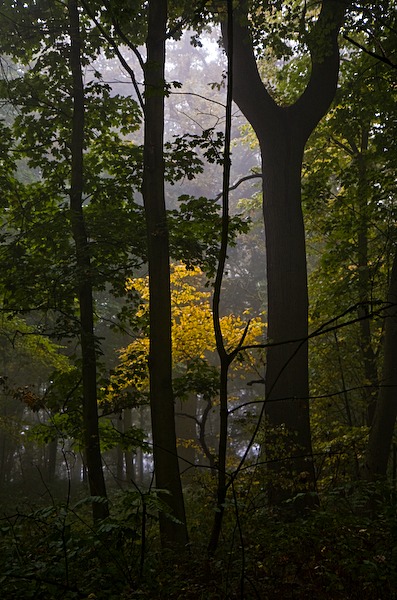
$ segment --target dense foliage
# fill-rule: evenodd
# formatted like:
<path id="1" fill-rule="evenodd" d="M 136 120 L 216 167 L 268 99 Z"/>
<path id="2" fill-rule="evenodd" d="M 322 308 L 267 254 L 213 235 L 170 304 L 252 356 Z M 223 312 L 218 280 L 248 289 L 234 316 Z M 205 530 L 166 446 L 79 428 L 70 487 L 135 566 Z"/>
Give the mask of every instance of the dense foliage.
<path id="1" fill-rule="evenodd" d="M 397 588 L 397 441 L 395 436 L 397 368 L 396 127 L 396 15 L 394 2 L 237 2 L 180 2 L 3 0 L 0 12 L 0 596 L 9 600 L 27 599 L 244 598 L 393 599 Z M 329 84 L 330 106 L 318 107 L 332 69 L 321 70 L 333 54 L 341 58 L 336 92 Z M 281 254 L 293 254 L 300 248 L 305 262 L 301 280 Z M 170 343 L 154 354 L 153 341 L 161 327 L 169 327 Z M 153 15 L 162 7 L 167 29 L 167 47 Z M 309 299 L 306 320 L 296 311 L 301 293 Z M 289 161 L 301 142 L 303 159 L 294 172 Z M 278 210 L 281 229 L 275 240 L 269 224 Z M 304 237 L 302 245 L 293 241 L 295 221 Z M 172 464 L 157 459 L 174 447 Z M 167 302 L 153 304 L 160 285 Z M 163 46 L 165 62 L 149 58 Z M 245 75 L 257 84 L 241 90 Z M 274 297 L 281 328 L 274 327 Z M 304 351 L 307 363 L 294 361 Z M 170 384 L 161 363 L 169 365 Z M 167 465 L 160 476 L 155 464 Z M 232 96 L 249 121 L 232 104 Z"/>

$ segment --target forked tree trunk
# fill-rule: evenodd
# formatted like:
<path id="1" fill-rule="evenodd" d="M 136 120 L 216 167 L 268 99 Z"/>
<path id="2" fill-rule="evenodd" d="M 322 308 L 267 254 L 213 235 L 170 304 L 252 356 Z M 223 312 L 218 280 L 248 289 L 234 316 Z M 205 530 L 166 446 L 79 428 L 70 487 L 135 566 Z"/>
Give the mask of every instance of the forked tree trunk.
<path id="1" fill-rule="evenodd" d="M 82 360 L 83 402 L 83 437 L 90 492 L 94 496 L 106 499 L 106 490 L 100 450 L 98 419 L 97 394 L 96 359 L 93 308 L 93 298 L 90 253 L 82 205 L 84 181 L 83 164 L 84 134 L 84 113 L 85 113 L 81 58 L 81 41 L 77 0 L 68 0 L 68 7 L 71 43 L 70 54 L 70 64 L 73 82 L 73 103 L 71 157 L 70 218 L 76 253 L 76 269 L 77 291 L 80 314 L 80 329 Z M 107 501 L 93 501 L 93 521 L 98 521 L 107 517 L 109 513 Z"/>
<path id="2" fill-rule="evenodd" d="M 143 195 L 147 226 L 148 243 L 150 331 L 149 371 L 150 383 L 150 399 L 156 487 L 167 491 L 161 495 L 171 518 L 164 511 L 160 513 L 160 530 L 162 546 L 184 547 L 188 540 L 183 497 L 178 462 L 175 428 L 174 401 L 172 382 L 171 312 L 169 245 L 164 192 L 164 165 L 163 144 L 164 122 L 164 84 L 165 50 L 167 15 L 167 0 L 150 0 L 148 6 L 147 61 L 145 67 L 145 106 Z"/>
<path id="3" fill-rule="evenodd" d="M 268 348 L 265 379 L 266 393 L 266 415 L 269 434 L 266 444 L 266 456 L 270 470 L 273 474 L 270 499 L 275 505 L 299 491 L 315 489 L 315 476 L 312 455 L 309 412 L 308 353 L 308 302 L 305 236 L 301 204 L 301 165 L 305 145 L 311 133 L 327 111 L 335 95 L 339 68 L 339 52 L 337 39 L 346 4 L 337 0 L 323 0 L 319 17 L 310 37 L 312 69 L 308 85 L 298 100 L 289 107 L 279 107 L 265 88 L 258 71 L 248 24 L 247 2 L 240 2 L 240 15 L 236 15 L 234 32 L 233 91 L 234 100 L 254 129 L 259 141 L 262 157 L 263 181 L 263 210 L 266 236 L 268 295 L 268 338 L 275 346 Z M 222 29 L 227 49 L 227 32 L 225 24 Z"/>

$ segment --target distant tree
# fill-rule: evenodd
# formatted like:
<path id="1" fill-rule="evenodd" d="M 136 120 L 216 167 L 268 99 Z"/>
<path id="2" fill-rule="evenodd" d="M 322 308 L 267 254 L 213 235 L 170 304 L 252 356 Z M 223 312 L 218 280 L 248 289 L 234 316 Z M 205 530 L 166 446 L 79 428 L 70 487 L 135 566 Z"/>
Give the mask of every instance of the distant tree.
<path id="1" fill-rule="evenodd" d="M 211 292 L 202 289 L 205 281 L 204 273 L 197 267 L 188 269 L 182 264 L 171 266 L 170 281 L 171 285 L 172 335 L 174 389 L 181 406 L 180 412 L 185 413 L 184 404 L 191 394 L 203 396 L 204 408 L 204 417 L 200 418 L 193 414 L 188 417 L 194 424 L 194 431 L 199 431 L 189 438 L 192 444 L 200 444 L 203 454 L 215 465 L 216 453 L 214 448 L 210 449 L 207 438 L 207 420 L 209 412 L 217 408 L 219 389 L 219 373 L 215 358 L 216 347 L 212 321 L 212 312 L 210 302 Z M 110 403 L 117 402 L 125 395 L 125 404 L 129 397 L 137 402 L 145 401 L 149 385 L 147 368 L 148 362 L 149 341 L 147 328 L 149 292 L 148 277 L 127 281 L 128 288 L 138 294 L 140 299 L 136 316 L 136 327 L 140 333 L 134 341 L 120 351 L 120 362 L 111 378 L 107 398 Z M 221 326 L 227 348 L 237 347 L 246 326 L 243 318 L 229 313 L 221 318 Z M 231 376 L 238 380 L 255 372 L 257 357 L 253 351 L 242 352 L 241 360 L 233 365 Z M 262 335 L 264 324 L 258 316 L 251 319 L 246 339 L 247 344 L 259 343 Z M 189 465 L 185 464 L 183 469 L 188 469 Z"/>
<path id="2" fill-rule="evenodd" d="M 27 474 L 31 476 L 33 465 L 29 465 L 27 457 L 35 441 L 33 433 L 36 423 L 35 415 L 44 422 L 50 418 L 50 411 L 46 409 L 45 398 L 51 385 L 50 380 L 56 375 L 66 374 L 73 370 L 73 366 L 67 357 L 62 354 L 63 348 L 37 333 L 34 326 L 29 326 L 22 318 L 2 312 L 0 323 L 1 374 L 0 383 L 0 488 L 7 498 L 7 488 L 13 482 L 18 486 Z M 56 442 L 54 446 L 48 438 L 43 445 L 45 451 L 43 463 L 33 460 L 34 465 L 39 469 L 44 480 L 50 483 L 54 478 L 55 472 Z M 21 470 L 23 464 L 26 471 Z M 17 455 L 21 460 L 15 460 Z"/>
<path id="3" fill-rule="evenodd" d="M 48 7 L 47 3 L 17 5 L 10 1 L 3 8 L 1 51 L 13 58 L 1 82 L 1 94 L 10 108 L 10 126 L 13 136 L 13 152 L 27 164 L 28 183 L 18 181 L 18 171 L 6 189 L 2 231 L 5 243 L 2 258 L 2 287 L 4 309 L 14 313 L 35 311 L 46 316 L 48 327 L 42 329 L 57 337 L 75 337 L 80 340 L 81 354 L 77 359 L 82 375 L 81 391 L 83 411 L 82 423 L 91 496 L 106 498 L 98 430 L 97 393 L 97 361 L 100 350 L 94 327 L 94 291 L 111 286 L 114 293 L 120 293 L 119 276 L 139 263 L 133 248 L 142 224 L 142 210 L 132 202 L 131 192 L 142 183 L 137 162 L 141 156 L 132 143 L 121 141 L 119 132 L 126 134 L 135 131 L 139 123 L 135 101 L 110 94 L 110 87 L 103 82 L 101 74 L 94 69 L 94 75 L 83 78 L 83 69 L 97 58 L 101 47 L 99 38 L 92 35 L 92 24 L 82 17 L 78 3 L 71 0 L 66 6 Z M 93 503 L 94 519 L 98 520 L 108 515 L 106 502 Z M 128 241 L 126 234 L 134 219 L 134 233 Z M 145 254 L 145 246 L 139 238 L 139 255 Z M 28 28 L 29 35 L 20 36 L 20 28 Z M 33 16 L 27 27 L 26 15 Z M 105 111 L 106 123 L 100 125 Z M 132 159 L 126 166 L 125 155 Z"/>
<path id="4" fill-rule="evenodd" d="M 349 61 L 343 61 L 339 87 L 334 104 L 327 117 L 312 136 L 306 148 L 303 173 L 303 200 L 308 234 L 309 254 L 312 270 L 309 282 L 312 328 L 334 319 L 335 326 L 358 320 L 340 331 L 334 331 L 313 340 L 311 353 L 312 391 L 313 396 L 330 393 L 330 397 L 314 403 L 317 443 L 319 430 L 328 434 L 319 442 L 343 449 L 343 455 L 350 457 L 350 468 L 345 469 L 347 476 L 360 476 L 358 456 L 363 454 L 367 431 L 371 426 L 379 392 L 381 388 L 382 332 L 385 322 L 383 317 L 395 243 L 395 158 L 393 149 L 395 132 L 395 95 L 391 90 L 391 71 L 359 51 L 349 49 Z M 292 65 L 289 70 L 290 75 L 295 69 Z"/>
<path id="5" fill-rule="evenodd" d="M 365 460 L 365 475 L 368 480 L 384 479 L 387 474 L 387 470 L 397 415 L 396 391 L 397 387 L 397 371 L 395 358 L 397 350 L 397 252 L 395 252 L 390 278 L 389 288 L 387 298 L 388 307 L 384 311 L 385 320 L 383 350 L 384 355 L 380 383 L 380 387 L 372 420 Z"/>

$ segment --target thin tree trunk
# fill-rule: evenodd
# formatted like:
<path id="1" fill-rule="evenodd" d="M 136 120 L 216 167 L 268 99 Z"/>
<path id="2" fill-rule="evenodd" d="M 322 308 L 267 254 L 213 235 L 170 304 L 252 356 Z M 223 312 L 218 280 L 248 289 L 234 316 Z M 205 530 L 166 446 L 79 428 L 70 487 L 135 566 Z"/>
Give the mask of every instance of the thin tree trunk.
<path id="1" fill-rule="evenodd" d="M 383 370 L 378 397 L 371 426 L 366 454 L 365 475 L 368 480 L 382 479 L 386 477 L 388 463 L 397 413 L 397 290 L 397 251 L 395 253 L 389 286 L 388 299 L 389 306 L 385 314 L 385 322 Z"/>
<path id="2" fill-rule="evenodd" d="M 234 21 L 232 0 L 227 0 L 228 27 L 227 31 L 228 39 L 228 47 L 227 92 L 225 118 L 225 138 L 223 162 L 222 203 L 222 229 L 217 271 L 215 280 L 212 306 L 213 310 L 213 322 L 217 351 L 220 362 L 219 401 L 219 437 L 218 454 L 216 466 L 218 471 L 217 502 L 213 525 L 208 546 L 208 552 L 210 556 L 214 555 L 219 541 L 224 513 L 227 490 L 227 475 L 226 471 L 229 411 L 228 410 L 228 376 L 231 358 L 226 349 L 221 329 L 220 310 L 220 300 L 223 277 L 227 256 L 229 225 L 229 197 L 231 158 L 230 152 L 231 136 L 232 104 L 233 76 L 233 29 Z"/>
<path id="3" fill-rule="evenodd" d="M 125 481 L 129 484 L 136 481 L 136 477 L 134 473 L 133 460 L 133 452 L 130 450 L 126 450 L 122 453 L 123 455 L 123 467 L 125 463 Z M 122 417 L 122 430 L 125 435 L 128 432 L 132 426 L 132 409 L 127 408 L 123 410 Z"/>
<path id="4" fill-rule="evenodd" d="M 57 455 L 58 445 L 58 439 L 50 441 L 47 445 L 46 451 L 47 455 L 47 470 L 48 482 L 51 483 L 55 482 L 56 470 Z"/>
<path id="5" fill-rule="evenodd" d="M 368 239 L 369 217 L 367 168 L 365 154 L 368 148 L 368 128 L 364 128 L 360 148 L 354 147 L 358 171 L 357 203 L 359 208 L 358 247 L 358 271 L 359 299 L 361 303 L 358 309 L 358 316 L 360 320 L 360 343 L 363 360 L 365 383 L 364 391 L 367 410 L 367 425 L 371 426 L 375 409 L 379 383 L 378 378 L 376 355 L 373 348 L 370 321 L 370 274 L 368 258 Z"/>
<path id="6" fill-rule="evenodd" d="M 176 432 L 178 443 L 178 449 L 179 467 L 183 483 L 188 483 L 191 481 L 195 471 L 196 446 L 198 442 L 196 427 L 197 395 L 194 393 L 190 393 L 187 399 L 177 401 L 176 420 Z"/>
<path id="7" fill-rule="evenodd" d="M 82 204 L 83 200 L 84 175 L 83 166 L 84 132 L 84 91 L 81 61 L 81 42 L 78 7 L 76 0 L 68 0 L 71 45 L 70 54 L 70 63 L 73 80 L 73 106 L 72 129 L 71 156 L 70 217 L 76 253 L 76 270 L 78 299 L 80 312 L 80 327 L 82 362 L 83 400 L 83 436 L 90 491 L 90 495 L 106 498 L 106 490 L 102 466 L 99 437 L 97 397 L 96 356 L 93 309 L 93 297 L 89 243 L 86 230 Z M 109 512 L 107 502 L 94 502 L 92 506 L 94 522 L 108 517 Z"/>
<path id="8" fill-rule="evenodd" d="M 198 428 L 198 439 L 204 456 L 211 470 L 212 475 L 216 475 L 216 456 L 214 452 L 217 439 L 214 431 L 219 430 L 218 417 L 217 413 L 215 417 L 212 397 L 204 395 L 203 400 L 204 406 L 201 417 L 197 422 Z M 212 421 L 216 420 L 216 424 Z"/>
<path id="9" fill-rule="evenodd" d="M 157 487 L 169 493 L 161 496 L 173 518 L 168 517 L 163 511 L 160 515 L 160 533 L 163 547 L 169 546 L 184 547 L 188 540 L 183 496 L 179 470 L 176 443 L 174 405 L 172 382 L 171 314 L 169 246 L 164 191 L 164 164 L 163 145 L 164 123 L 164 77 L 167 12 L 167 0 L 153 0 L 148 2 L 148 14 L 147 61 L 145 65 L 145 106 L 143 194 L 148 236 L 150 335 L 149 369 L 150 379 L 150 397 L 154 461 Z"/>
<path id="10" fill-rule="evenodd" d="M 121 484 L 125 481 L 124 458 L 124 454 L 122 446 L 118 445 L 115 450 L 116 450 L 116 477 L 117 481 Z M 122 436 L 124 432 L 124 416 L 122 410 L 116 418 L 116 429 Z"/>
<path id="11" fill-rule="evenodd" d="M 342 395 L 344 400 L 347 424 L 351 429 L 353 426 L 353 417 L 352 412 L 350 406 L 350 402 L 349 393 L 348 393 L 345 379 L 343 365 L 341 355 L 340 347 L 337 329 L 333 333 L 335 342 L 338 364 L 341 380 L 341 385 Z M 352 449 L 354 456 L 354 473 L 356 480 L 360 479 L 360 467 L 358 459 L 358 455 L 355 442 L 352 442 Z"/>

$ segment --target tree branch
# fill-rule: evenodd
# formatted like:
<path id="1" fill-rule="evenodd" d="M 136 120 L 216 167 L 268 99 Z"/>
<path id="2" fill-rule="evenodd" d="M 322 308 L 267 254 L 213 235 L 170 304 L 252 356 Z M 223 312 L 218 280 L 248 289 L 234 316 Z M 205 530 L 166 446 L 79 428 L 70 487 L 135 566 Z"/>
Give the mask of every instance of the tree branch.
<path id="1" fill-rule="evenodd" d="M 251 173 L 253 174 L 249 175 L 243 177 L 238 180 L 230 187 L 229 188 L 229 192 L 234 190 L 238 188 L 243 182 L 254 179 L 262 179 L 262 173 Z M 222 198 L 223 192 L 220 192 L 214 199 L 214 201 L 218 201 Z"/>
<path id="2" fill-rule="evenodd" d="M 339 71 L 339 54 L 338 35 L 346 11 L 347 3 L 340 0 L 323 0 L 320 13 L 316 23 L 307 38 L 311 59 L 311 73 L 309 81 L 304 91 L 295 104 L 288 108 L 294 117 L 297 128 L 301 133 L 304 142 L 327 111 L 334 98 L 337 86 Z"/>
<path id="3" fill-rule="evenodd" d="M 234 48 L 232 69 L 233 77 L 233 99 L 257 133 L 263 129 L 263 110 L 258 110 L 258 106 L 261 106 L 276 118 L 281 110 L 266 89 L 258 71 L 256 59 L 254 55 L 252 40 L 248 25 L 248 6 L 246 1 L 242 1 L 236 11 L 233 26 L 233 32 Z M 226 51 L 229 52 L 227 21 L 222 21 L 221 26 L 223 39 Z"/>
<path id="4" fill-rule="evenodd" d="M 382 54 L 379 54 L 370 50 L 352 38 L 347 34 L 343 34 L 343 38 L 356 47 L 375 59 L 380 61 L 386 64 L 394 69 L 397 69 L 397 63 L 393 63 L 386 55 L 382 50 Z"/>
<path id="5" fill-rule="evenodd" d="M 109 34 L 98 20 L 88 4 L 85 0 L 82 0 L 82 4 L 88 15 L 93 21 L 100 32 L 114 51 L 123 67 L 130 77 L 142 111 L 144 111 L 144 103 L 143 98 L 138 86 L 134 71 L 128 64 L 121 52 L 118 45 L 111 35 Z M 143 61 L 139 52 L 136 50 L 135 55 L 138 52 L 139 56 L 138 60 L 141 67 L 143 70 Z M 121 34 L 118 30 L 118 33 L 121 38 Z"/>

